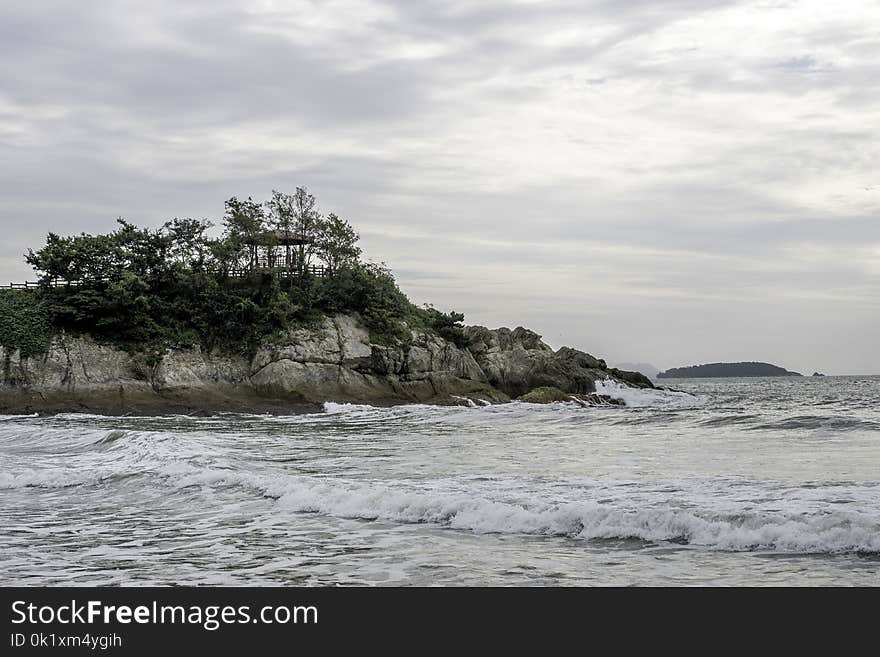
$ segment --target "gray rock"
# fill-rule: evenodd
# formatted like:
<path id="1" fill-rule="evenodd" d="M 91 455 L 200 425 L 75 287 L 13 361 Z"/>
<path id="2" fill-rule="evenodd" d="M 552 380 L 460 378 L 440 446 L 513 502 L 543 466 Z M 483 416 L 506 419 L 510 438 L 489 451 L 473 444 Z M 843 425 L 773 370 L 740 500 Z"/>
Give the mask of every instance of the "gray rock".
<path id="1" fill-rule="evenodd" d="M 316 404 L 326 401 L 378 403 L 419 402 L 449 404 L 499 403 L 549 385 L 566 395 L 594 393 L 594 382 L 602 377 L 641 384 L 627 373 L 607 369 L 604 362 L 580 351 L 565 347 L 555 352 L 536 333 L 523 328 L 490 330 L 483 327 L 466 327 L 467 346 L 462 348 L 434 334 L 413 332 L 411 340 L 390 345 L 371 344 L 366 326 L 355 316 L 326 317 L 314 325 L 293 328 L 285 334 L 261 345 L 252 358 L 205 352 L 197 348 L 148 355 L 133 355 L 83 337 L 57 336 L 41 358 L 24 358 L 17 352 L 0 349 L 0 409 L 16 411 L 91 410 L 110 412 L 191 409 L 235 410 L 265 408 L 289 409 L 298 404 Z"/>
<path id="2" fill-rule="evenodd" d="M 465 328 L 468 350 L 473 354 L 478 365 L 486 375 L 489 384 L 516 398 L 538 388 L 552 387 L 567 393 L 587 394 L 595 391 L 595 381 L 609 378 L 620 380 L 614 373 L 608 370 L 605 362 L 579 350 L 564 347 L 555 352 L 535 332 L 519 327 L 513 330 L 502 328 L 493 331 L 479 326 Z"/>

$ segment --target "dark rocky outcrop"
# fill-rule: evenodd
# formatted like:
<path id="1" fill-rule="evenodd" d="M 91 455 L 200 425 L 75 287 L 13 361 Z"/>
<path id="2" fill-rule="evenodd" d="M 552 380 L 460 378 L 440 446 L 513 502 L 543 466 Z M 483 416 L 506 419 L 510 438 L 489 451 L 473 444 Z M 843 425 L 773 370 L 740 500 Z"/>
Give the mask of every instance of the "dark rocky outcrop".
<path id="1" fill-rule="evenodd" d="M 637 387 L 654 387 L 649 379 L 638 373 L 609 369 L 604 361 L 584 352 L 565 346 L 555 352 L 543 342 L 540 335 L 521 327 L 511 330 L 507 328 L 492 330 L 479 326 L 472 326 L 465 329 L 467 347 L 486 377 L 489 384 L 513 397 L 518 397 L 534 389 L 544 387 L 554 387 L 571 394 L 585 394 L 595 392 L 595 381 L 610 378 Z"/>
<path id="2" fill-rule="evenodd" d="M 184 412 L 229 410 L 292 411 L 317 408 L 324 401 L 388 404 L 412 402 L 446 404 L 505 402 L 538 389 L 551 387 L 561 395 L 589 404 L 612 403 L 595 394 L 595 381 L 608 378 L 633 386 L 653 387 L 641 374 L 607 368 L 604 361 L 566 346 L 554 352 L 537 334 L 524 328 L 491 330 L 481 327 L 466 327 L 463 348 L 432 333 L 413 332 L 411 340 L 390 345 L 371 343 L 369 332 L 356 315 L 336 315 L 309 327 L 297 327 L 265 343 L 250 357 L 204 352 L 200 349 L 170 350 L 148 366 L 141 358 L 83 337 L 57 336 L 43 356 L 27 358 L 16 351 L 0 349 L 0 412 L 68 411 L 121 412 Z"/>
<path id="3" fill-rule="evenodd" d="M 585 406 L 620 406 L 624 405 L 624 401 L 602 394 L 595 393 L 583 394 L 575 394 L 567 393 L 555 387 L 541 387 L 530 391 L 524 395 L 520 396 L 517 400 L 525 403 L 546 404 L 561 402 L 573 402 Z"/>

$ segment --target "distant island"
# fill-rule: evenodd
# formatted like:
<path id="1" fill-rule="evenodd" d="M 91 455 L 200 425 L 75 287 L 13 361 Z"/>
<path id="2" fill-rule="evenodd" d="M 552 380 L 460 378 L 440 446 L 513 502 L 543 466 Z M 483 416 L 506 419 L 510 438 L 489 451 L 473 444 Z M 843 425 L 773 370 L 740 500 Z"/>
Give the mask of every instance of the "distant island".
<path id="1" fill-rule="evenodd" d="M 700 378 L 737 377 L 802 376 L 800 373 L 789 371 L 781 367 L 772 364 L 761 362 L 738 362 L 736 363 L 714 363 L 675 368 L 658 373 L 657 378 Z"/>
<path id="2" fill-rule="evenodd" d="M 619 370 L 639 372 L 650 378 L 655 378 L 660 371 L 660 369 L 652 364 L 641 362 L 633 363 L 625 362 L 615 364 Z"/>

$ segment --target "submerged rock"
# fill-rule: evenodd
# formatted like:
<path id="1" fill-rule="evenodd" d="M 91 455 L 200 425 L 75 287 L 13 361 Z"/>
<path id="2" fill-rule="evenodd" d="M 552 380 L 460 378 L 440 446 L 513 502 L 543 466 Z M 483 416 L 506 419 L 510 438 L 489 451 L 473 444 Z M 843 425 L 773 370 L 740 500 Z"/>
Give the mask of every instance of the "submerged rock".
<path id="1" fill-rule="evenodd" d="M 546 404 L 557 402 L 568 402 L 572 401 L 572 395 L 554 387 L 548 386 L 544 386 L 532 390 L 524 395 L 517 398 L 520 401 L 529 403 Z"/>
<path id="2" fill-rule="evenodd" d="M 590 406 L 626 406 L 625 402 L 621 399 L 612 397 L 605 394 L 591 393 L 587 395 L 576 395 L 572 398 L 583 405 Z"/>
<path id="3" fill-rule="evenodd" d="M 518 401 L 540 404 L 546 404 L 558 402 L 574 402 L 586 406 L 623 406 L 626 404 L 620 399 L 614 398 L 608 395 L 595 393 L 583 394 L 575 394 L 567 393 L 555 387 L 539 387 L 517 398 Z"/>

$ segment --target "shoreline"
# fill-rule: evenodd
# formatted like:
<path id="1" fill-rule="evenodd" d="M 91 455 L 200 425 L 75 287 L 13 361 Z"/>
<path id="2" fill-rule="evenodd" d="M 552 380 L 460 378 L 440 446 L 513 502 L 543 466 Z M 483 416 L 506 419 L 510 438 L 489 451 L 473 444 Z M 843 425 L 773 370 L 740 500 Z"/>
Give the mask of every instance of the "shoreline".
<path id="1" fill-rule="evenodd" d="M 655 388 L 643 374 L 606 367 L 605 361 L 566 346 L 554 351 L 535 333 L 525 328 L 491 330 L 476 326 L 463 328 L 464 342 L 456 343 L 430 332 L 412 331 L 409 340 L 388 344 L 376 343 L 358 315 L 326 316 L 318 325 L 295 327 L 261 344 L 254 354 L 232 354 L 193 348 L 168 349 L 151 361 L 85 336 L 56 335 L 43 355 L 30 357 L 0 346 L 0 412 L 33 413 L 79 412 L 108 414 L 180 412 L 189 413 L 246 412 L 298 413 L 321 408 L 325 401 L 389 406 L 405 404 L 461 405 L 507 402 L 516 398 L 601 404 L 614 402 L 596 395 L 598 381 L 610 380 L 629 388 Z"/>

